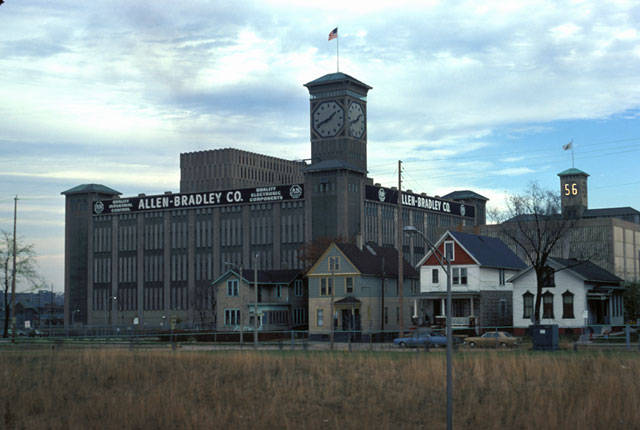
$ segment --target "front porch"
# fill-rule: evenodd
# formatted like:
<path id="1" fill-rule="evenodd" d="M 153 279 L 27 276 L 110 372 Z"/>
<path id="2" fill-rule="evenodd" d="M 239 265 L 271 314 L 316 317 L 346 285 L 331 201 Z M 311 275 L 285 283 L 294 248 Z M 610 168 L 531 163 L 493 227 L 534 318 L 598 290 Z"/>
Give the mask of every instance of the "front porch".
<path id="1" fill-rule="evenodd" d="M 456 329 L 474 329 L 478 325 L 479 303 L 479 296 L 475 294 L 455 294 L 452 298 L 452 327 Z M 438 295 L 424 298 L 416 299 L 414 307 L 414 317 L 419 325 L 432 325 L 446 327 L 446 295 Z"/>
<path id="2" fill-rule="evenodd" d="M 257 309 L 258 317 L 258 330 L 265 331 L 271 331 L 286 330 L 290 329 L 291 325 L 290 305 L 279 303 L 258 303 Z M 255 306 L 255 302 L 248 304 L 249 328 L 254 327 Z"/>

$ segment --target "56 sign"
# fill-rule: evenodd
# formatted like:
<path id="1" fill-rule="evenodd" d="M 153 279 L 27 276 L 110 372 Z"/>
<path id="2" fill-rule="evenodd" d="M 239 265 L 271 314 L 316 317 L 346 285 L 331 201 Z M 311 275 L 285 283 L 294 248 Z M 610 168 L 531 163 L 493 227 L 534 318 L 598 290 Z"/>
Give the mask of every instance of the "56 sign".
<path id="1" fill-rule="evenodd" d="M 566 196 L 574 196 L 578 195 L 579 191 L 578 185 L 575 183 L 565 183 L 564 186 L 563 194 Z"/>

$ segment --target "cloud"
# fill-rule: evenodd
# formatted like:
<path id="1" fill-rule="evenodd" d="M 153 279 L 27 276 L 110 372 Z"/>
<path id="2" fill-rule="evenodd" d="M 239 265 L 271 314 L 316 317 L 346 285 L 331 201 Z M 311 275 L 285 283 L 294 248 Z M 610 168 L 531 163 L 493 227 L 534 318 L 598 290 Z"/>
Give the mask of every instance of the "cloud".
<path id="1" fill-rule="evenodd" d="M 403 2 L 395 3 L 352 1 L 336 7 L 329 2 L 285 1 L 186 1 L 175 4 L 151 1 L 96 1 L 87 6 L 71 0 L 6 2 L 0 17 L 5 36 L 0 43 L 0 69 L 4 75 L 0 93 L 0 180 L 13 192 L 36 195 L 51 194 L 60 206 L 59 192 L 80 183 L 103 182 L 127 194 L 160 192 L 178 188 L 179 152 L 232 147 L 289 159 L 309 158 L 309 96 L 303 84 L 336 69 L 336 44 L 340 44 L 340 70 L 374 87 L 368 96 L 368 162 L 371 176 L 388 186 L 397 183 L 397 158 L 405 159 L 407 179 L 413 189 L 442 195 L 453 186 L 494 193 L 510 177 L 509 189 L 555 165 L 563 154 L 549 151 L 534 137 L 572 138 L 558 135 L 569 120 L 636 118 L 640 99 L 639 6 L 632 2 L 519 1 Z M 339 25 L 339 41 L 327 41 L 328 31 Z"/>

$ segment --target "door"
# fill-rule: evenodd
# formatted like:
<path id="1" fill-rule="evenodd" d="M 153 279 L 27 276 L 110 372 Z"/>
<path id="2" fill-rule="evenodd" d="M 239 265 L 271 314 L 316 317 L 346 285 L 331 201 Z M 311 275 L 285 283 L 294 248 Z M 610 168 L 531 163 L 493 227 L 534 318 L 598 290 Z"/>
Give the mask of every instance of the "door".
<path id="1" fill-rule="evenodd" d="M 341 324 L 342 330 L 347 331 L 353 330 L 352 329 L 352 321 L 351 323 L 352 318 L 351 311 L 344 308 L 341 312 Z"/>

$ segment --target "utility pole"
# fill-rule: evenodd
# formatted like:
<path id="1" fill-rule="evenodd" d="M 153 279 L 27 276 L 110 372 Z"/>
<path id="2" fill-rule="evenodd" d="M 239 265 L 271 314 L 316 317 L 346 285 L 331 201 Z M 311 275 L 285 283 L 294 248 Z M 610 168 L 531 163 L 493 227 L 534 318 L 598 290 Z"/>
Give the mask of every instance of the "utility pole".
<path id="1" fill-rule="evenodd" d="M 12 343 L 15 343 L 16 333 L 16 320 L 15 301 L 16 291 L 15 293 L 16 283 L 16 257 L 17 249 L 16 240 L 17 210 L 17 203 L 18 199 L 17 194 L 14 199 L 14 214 L 13 237 L 13 257 L 12 280 L 12 285 L 11 289 L 12 293 L 11 304 L 11 312 L 12 318 L 11 322 L 12 330 Z"/>
<path id="2" fill-rule="evenodd" d="M 397 281 L 399 305 L 399 318 L 400 322 L 399 335 L 402 338 L 404 329 L 403 307 L 403 265 L 404 261 L 403 254 L 403 223 L 402 200 L 402 161 L 398 160 L 398 193 L 397 210 L 398 214 L 397 229 L 398 268 L 398 277 Z"/>

